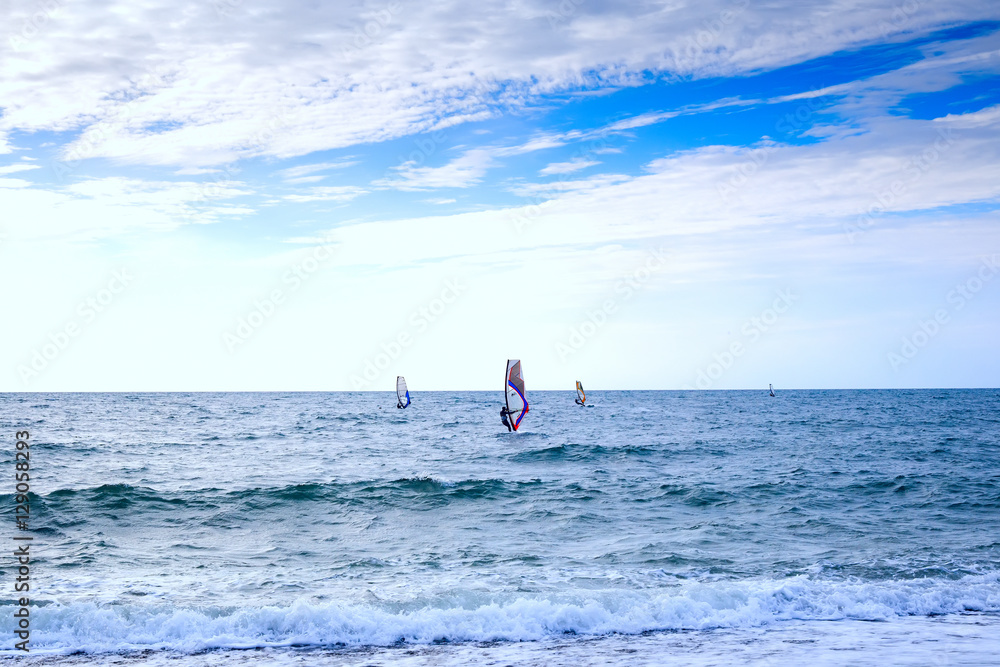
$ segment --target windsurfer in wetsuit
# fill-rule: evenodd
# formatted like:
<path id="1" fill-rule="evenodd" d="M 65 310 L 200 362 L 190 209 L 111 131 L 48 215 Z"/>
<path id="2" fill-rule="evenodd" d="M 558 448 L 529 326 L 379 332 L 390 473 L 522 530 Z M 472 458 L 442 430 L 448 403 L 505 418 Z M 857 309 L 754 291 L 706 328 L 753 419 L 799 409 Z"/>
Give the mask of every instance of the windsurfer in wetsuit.
<path id="1" fill-rule="evenodd" d="M 397 401 L 397 408 L 400 409 L 404 408 L 404 407 L 399 399 Z"/>
<path id="2" fill-rule="evenodd" d="M 510 414 L 506 406 L 502 406 L 500 411 L 500 415 L 503 425 L 507 427 L 509 433 L 512 429 L 508 419 L 508 415 Z"/>

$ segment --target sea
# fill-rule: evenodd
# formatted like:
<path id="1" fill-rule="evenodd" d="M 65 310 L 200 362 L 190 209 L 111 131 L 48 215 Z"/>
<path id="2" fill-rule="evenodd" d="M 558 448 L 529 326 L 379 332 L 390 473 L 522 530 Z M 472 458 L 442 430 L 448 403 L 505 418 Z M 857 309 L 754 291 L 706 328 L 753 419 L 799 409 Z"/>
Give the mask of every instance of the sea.
<path id="1" fill-rule="evenodd" d="M 514 434 L 500 424 L 501 392 L 412 392 L 412 405 L 400 411 L 393 393 L 20 393 L 0 395 L 0 491 L 4 525 L 0 563 L 0 663 L 51 665 L 733 665 L 1000 665 L 1000 390 L 760 391 L 591 391 L 586 408 L 574 404 L 575 392 L 530 391 L 530 410 Z M 16 527 L 15 433 L 30 433 L 29 517 Z M 16 648 L 19 607 L 17 545 L 30 544 L 29 652 Z"/>

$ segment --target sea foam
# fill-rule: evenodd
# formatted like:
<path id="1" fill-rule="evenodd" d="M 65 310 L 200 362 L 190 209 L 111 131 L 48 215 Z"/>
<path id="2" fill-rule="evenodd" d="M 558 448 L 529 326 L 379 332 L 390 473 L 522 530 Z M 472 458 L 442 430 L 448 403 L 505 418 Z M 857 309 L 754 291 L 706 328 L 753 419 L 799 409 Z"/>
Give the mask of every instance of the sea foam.
<path id="1" fill-rule="evenodd" d="M 954 579 L 931 579 L 878 582 L 817 580 L 805 575 L 780 580 L 740 581 L 691 584 L 653 592 L 578 591 L 551 599 L 524 596 L 466 607 L 427 606 L 400 611 L 373 605 L 297 602 L 287 606 L 248 608 L 172 608 L 166 605 L 100 605 L 88 603 L 52 604 L 37 609 L 33 616 L 32 649 L 50 653 L 77 652 L 98 653 L 127 650 L 158 649 L 191 652 L 214 648 L 246 648 L 272 646 L 388 646 L 403 643 L 536 640 L 569 633 L 579 635 L 636 634 L 648 631 L 752 627 L 794 620 L 886 620 L 903 616 L 1000 611 L 1000 572 Z M 5 607 L 2 624 L 7 635 L 13 630 Z"/>

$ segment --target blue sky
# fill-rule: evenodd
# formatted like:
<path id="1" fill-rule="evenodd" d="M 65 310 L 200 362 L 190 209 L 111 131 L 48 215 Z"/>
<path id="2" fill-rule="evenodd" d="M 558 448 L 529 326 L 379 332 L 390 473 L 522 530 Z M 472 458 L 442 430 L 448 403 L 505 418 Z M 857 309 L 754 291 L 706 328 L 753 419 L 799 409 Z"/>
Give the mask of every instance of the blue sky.
<path id="1" fill-rule="evenodd" d="M 1000 14 L 992 3 L 859 2 L 762 5 L 747 0 L 702 3 L 488 2 L 473 8 L 456 3 L 355 3 L 329 7 L 224 0 L 214 3 L 87 5 L 56 1 L 0 10 L 8 33 L 0 46 L 0 269 L 5 275 L 2 390 L 392 390 L 395 374 L 405 374 L 412 390 L 493 389 L 507 357 L 521 357 L 529 389 L 571 389 L 578 378 L 589 388 L 921 387 L 998 385 L 1000 319 Z"/>

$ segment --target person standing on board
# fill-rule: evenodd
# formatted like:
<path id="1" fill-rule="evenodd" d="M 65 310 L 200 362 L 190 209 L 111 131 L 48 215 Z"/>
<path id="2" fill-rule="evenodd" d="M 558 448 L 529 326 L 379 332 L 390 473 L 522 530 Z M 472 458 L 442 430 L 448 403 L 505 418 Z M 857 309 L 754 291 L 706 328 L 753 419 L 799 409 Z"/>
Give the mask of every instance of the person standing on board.
<path id="1" fill-rule="evenodd" d="M 507 406 L 502 406 L 500 412 L 500 414 L 503 425 L 507 427 L 509 433 L 512 429 L 508 419 L 509 412 Z"/>

